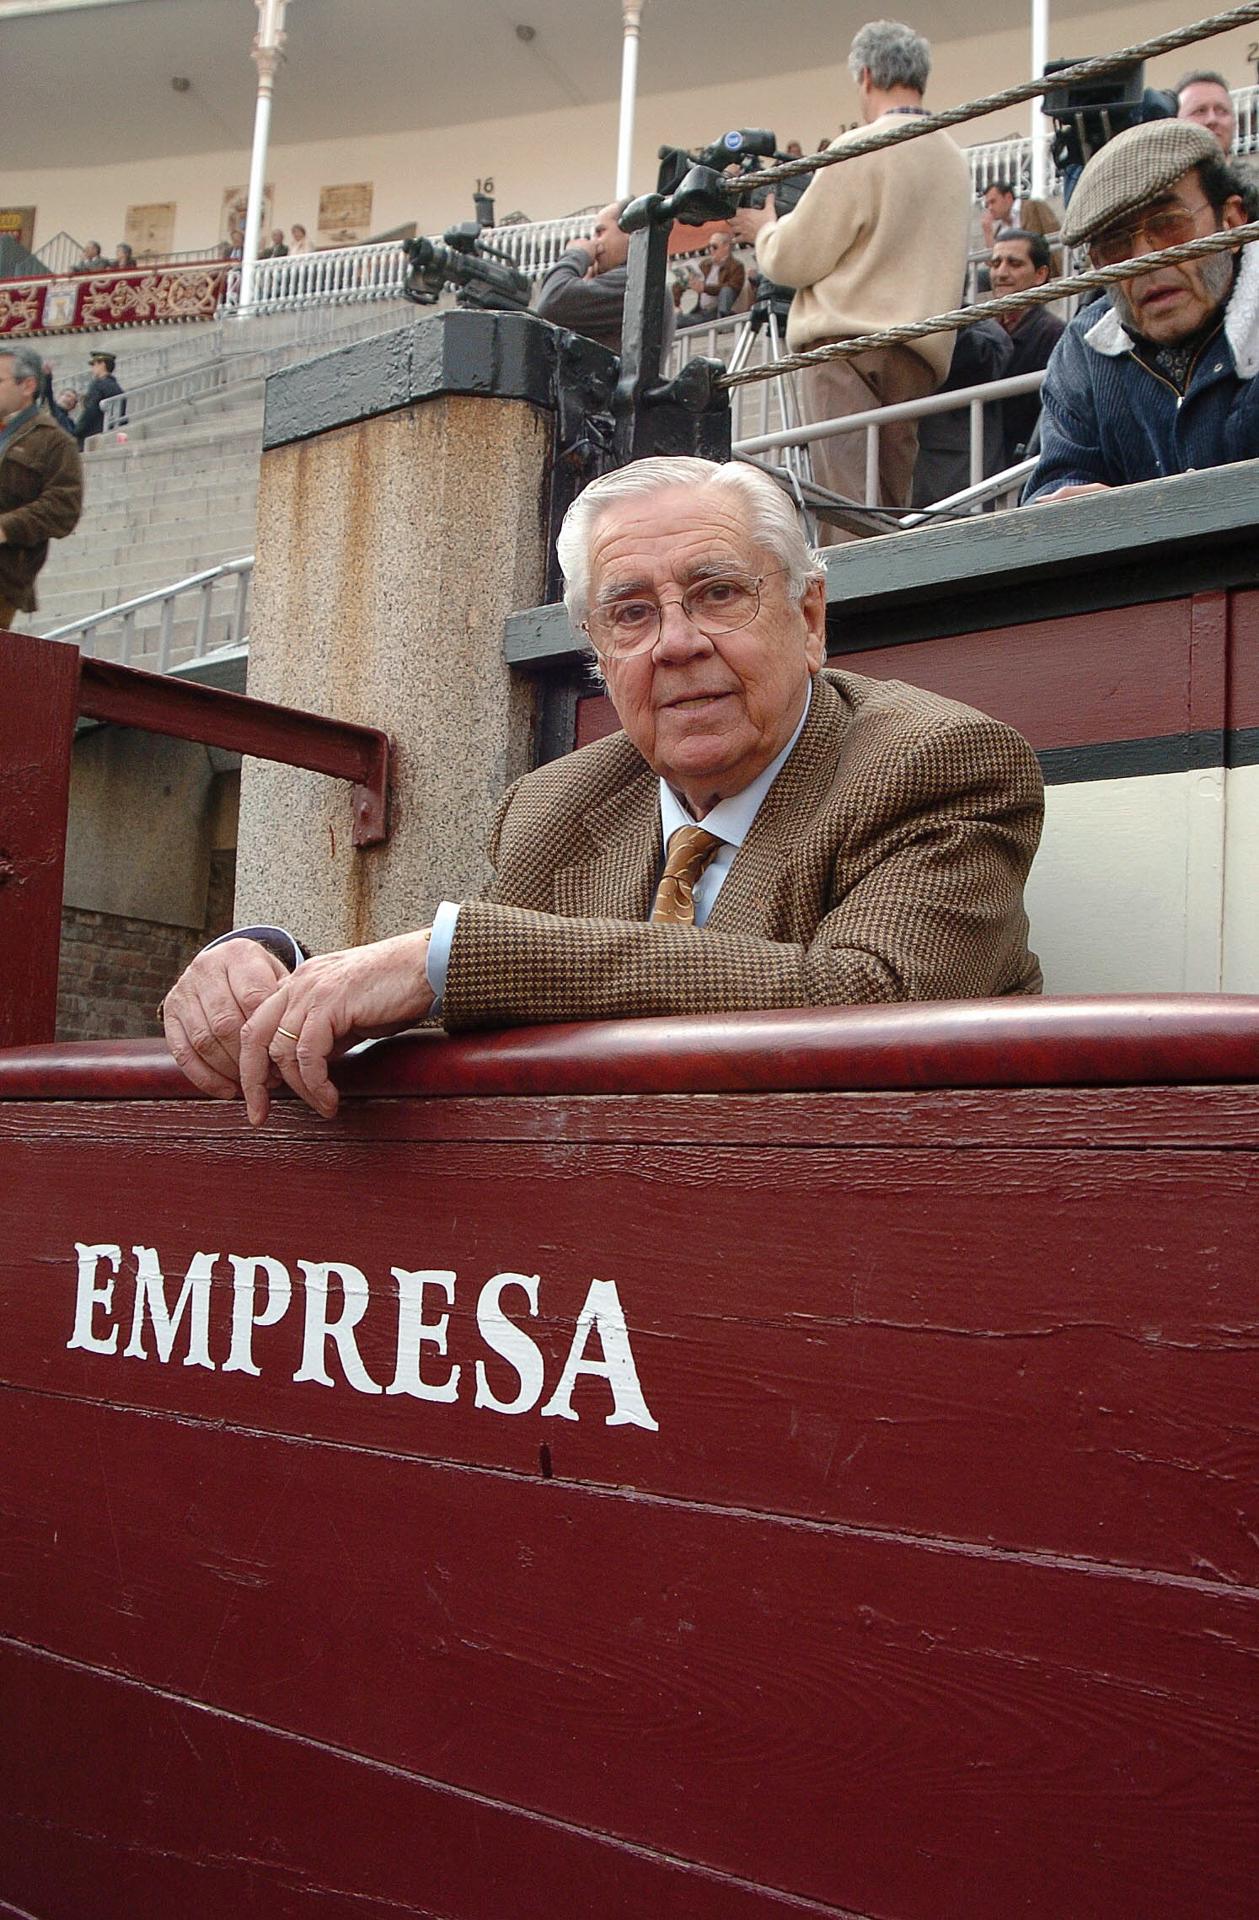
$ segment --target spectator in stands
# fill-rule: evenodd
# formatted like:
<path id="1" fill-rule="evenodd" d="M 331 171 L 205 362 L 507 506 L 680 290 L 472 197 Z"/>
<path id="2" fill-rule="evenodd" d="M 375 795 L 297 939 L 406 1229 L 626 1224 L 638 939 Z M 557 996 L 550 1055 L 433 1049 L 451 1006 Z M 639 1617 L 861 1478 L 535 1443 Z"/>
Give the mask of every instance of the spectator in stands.
<path id="1" fill-rule="evenodd" d="M 698 295 L 696 308 L 678 321 L 683 326 L 709 324 L 735 311 L 744 290 L 746 276 L 744 266 L 734 257 L 732 236 L 727 230 L 713 234 L 707 248 L 707 260 L 702 272 L 696 269 L 689 276 L 689 288 Z"/>
<path id="2" fill-rule="evenodd" d="M 259 252 L 258 259 L 287 257 L 290 252 L 285 240 L 283 227 L 275 227 L 271 233 L 271 244 Z"/>
<path id="3" fill-rule="evenodd" d="M 545 275 L 535 299 L 534 312 L 554 324 L 583 335 L 620 354 L 629 239 L 618 223 L 628 201 L 618 201 L 600 209 L 589 237 L 574 242 Z M 664 326 L 665 348 L 671 343 L 677 318 L 671 293 L 666 291 Z"/>
<path id="4" fill-rule="evenodd" d="M 963 289 L 971 203 L 970 172 L 965 158 L 947 133 L 939 131 L 817 171 L 796 207 L 779 219 L 772 194 L 763 209 L 742 208 L 731 223 L 739 240 L 755 240 L 758 263 L 768 278 L 796 289 L 787 320 L 787 345 L 792 350 L 817 347 L 920 318 L 954 307 Z M 953 335 L 944 333 L 809 369 L 800 376 L 802 410 L 810 423 L 924 397 L 946 378 L 953 349 Z M 922 97 L 930 70 L 930 44 L 909 26 L 878 20 L 859 29 L 847 60 L 860 97 L 864 133 L 903 125 L 905 116 L 925 114 Z M 854 501 L 865 499 L 865 443 L 859 432 L 812 443 L 813 472 L 820 484 Z M 888 425 L 881 433 L 879 502 L 888 507 L 909 506 L 917 447 L 917 427 L 911 420 Z M 831 144 L 833 151 L 855 136 L 847 133 Z"/>
<path id="5" fill-rule="evenodd" d="M 916 507 L 928 507 L 972 485 L 970 405 L 952 411 L 925 416 L 919 423 L 912 503 Z M 938 391 L 959 391 L 1006 377 L 1013 351 L 1011 338 L 996 320 L 978 320 L 957 331 L 949 374 Z M 1001 402 L 994 402 L 984 408 L 980 478 L 1000 469 L 1003 440 Z"/>
<path id="6" fill-rule="evenodd" d="M 803 158 L 803 149 L 799 140 L 791 140 L 787 144 L 784 150 L 788 157 L 793 158 Z"/>
<path id="7" fill-rule="evenodd" d="M 1176 88 L 1179 118 L 1203 126 L 1216 139 L 1223 154 L 1227 156 L 1232 153 L 1236 130 L 1236 113 L 1231 93 L 1223 76 L 1212 70 L 1193 70 L 1182 77 Z"/>
<path id="8" fill-rule="evenodd" d="M 43 361 L 42 374 L 38 396 L 40 405 L 46 408 L 62 431 L 74 438 L 75 432 L 74 422 L 79 398 L 72 389 L 67 389 L 59 398 L 54 392 L 53 386 L 54 372 L 51 362 Z M 68 398 L 73 405 L 65 405 Z"/>
<path id="9" fill-rule="evenodd" d="M 1246 222 L 1245 185 L 1206 128 L 1177 118 L 1132 127 L 1106 144 L 1084 167 L 1063 226 L 1068 245 L 1085 245 L 1095 266 L 1133 261 L 1133 276 L 1114 288 L 1105 311 L 1086 306 L 1071 320 L 1051 357 L 1042 391 L 1041 454 L 1024 499 L 1041 502 L 1259 455 L 1259 253 L 1225 251 L 1178 265 L 1141 269 L 1142 255 Z"/>
<path id="10" fill-rule="evenodd" d="M 742 464 L 653 457 L 593 480 L 570 508 L 557 544 L 570 616 L 595 647 L 623 730 L 524 776 L 502 797 L 491 839 L 495 873 L 480 899 L 440 905 L 432 927 L 303 963 L 282 930 L 251 927 L 202 951 L 164 1000 L 165 1034 L 180 1067 L 203 1092 L 229 1099 L 245 1086 L 250 1120 L 261 1122 L 278 1075 L 325 1116 L 337 1107 L 325 1063 L 361 1034 L 397 1031 L 436 1011 L 452 1030 L 577 1020 L 1040 992 L 1040 970 L 1028 947 L 1022 887 L 1041 831 L 1042 787 L 1035 756 L 1014 731 L 933 693 L 824 668 L 825 577 L 789 501 L 770 477 Z"/>
<path id="11" fill-rule="evenodd" d="M 1061 217 L 1047 201 L 1029 196 L 1016 196 L 1013 184 L 1004 179 L 991 183 L 982 194 L 982 226 L 984 243 L 990 248 L 1002 232 L 1014 228 L 1039 234 L 1055 234 L 1061 228 Z"/>
<path id="12" fill-rule="evenodd" d="M 294 256 L 301 256 L 308 255 L 313 251 L 305 227 L 299 224 L 294 224 L 291 229 L 292 244 L 289 253 Z"/>
<path id="13" fill-rule="evenodd" d="M 91 240 L 85 244 L 83 255 L 71 271 L 75 273 L 91 273 L 100 272 L 104 266 L 101 247 L 99 241 Z"/>
<path id="14" fill-rule="evenodd" d="M 231 261 L 235 262 L 243 259 L 244 244 L 244 231 L 238 226 L 233 226 L 229 229 L 227 258 Z"/>
<path id="15" fill-rule="evenodd" d="M 115 271 L 129 271 L 137 267 L 133 248 L 127 243 L 119 243 L 112 265 Z"/>
<path id="16" fill-rule="evenodd" d="M 39 407 L 38 395 L 44 372 L 39 355 L 29 346 L 0 347 L 0 628 L 11 629 L 16 612 L 36 610 L 35 580 L 47 557 L 49 540 L 67 536 L 78 523 L 82 505 L 82 466 L 74 441 Z"/>
<path id="17" fill-rule="evenodd" d="M 91 356 L 90 367 L 92 377 L 74 430 L 80 450 L 84 447 L 86 440 L 104 432 L 103 404 L 106 399 L 123 393 L 123 389 L 115 376 L 116 359 L 112 353 L 99 352 Z"/>
<path id="18" fill-rule="evenodd" d="M 992 292 L 999 296 L 1025 291 L 1034 286 L 1046 284 L 1050 276 L 1050 248 L 1042 235 L 1014 229 L 1005 231 L 993 246 L 989 265 Z M 999 322 L 1012 339 L 1013 352 L 1002 377 L 1011 378 L 1045 368 L 1064 329 L 1064 322 L 1045 305 L 1002 316 Z M 1001 465 L 1008 468 L 1022 458 L 1040 417 L 1040 399 L 1036 393 L 1006 399 L 1001 403 L 1003 436 Z"/>

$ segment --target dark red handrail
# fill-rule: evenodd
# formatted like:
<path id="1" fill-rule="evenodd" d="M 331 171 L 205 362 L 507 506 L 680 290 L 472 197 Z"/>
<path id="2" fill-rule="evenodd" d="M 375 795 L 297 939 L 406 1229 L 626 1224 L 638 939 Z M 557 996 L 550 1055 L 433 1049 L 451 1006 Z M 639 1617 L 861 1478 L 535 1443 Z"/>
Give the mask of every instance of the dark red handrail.
<path id="1" fill-rule="evenodd" d="M 1162 1085 L 1259 1081 L 1259 996 L 1172 995 L 989 1000 L 662 1018 L 515 1029 L 450 1038 L 430 1031 L 397 1037 L 339 1064 L 335 1078 L 348 1094 L 379 1097 L 512 1096 Z M 0 1051 L 0 1099 L 175 1099 L 196 1097 L 158 1040 L 35 1046 Z"/>

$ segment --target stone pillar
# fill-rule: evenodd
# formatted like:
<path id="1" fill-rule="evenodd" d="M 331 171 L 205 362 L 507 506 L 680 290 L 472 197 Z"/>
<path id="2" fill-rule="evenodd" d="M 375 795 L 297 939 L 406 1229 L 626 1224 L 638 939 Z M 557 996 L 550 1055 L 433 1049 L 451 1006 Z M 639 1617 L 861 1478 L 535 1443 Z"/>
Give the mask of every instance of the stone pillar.
<path id="1" fill-rule="evenodd" d="M 242 780 L 236 921 L 282 923 L 323 952 L 424 925 L 438 900 L 468 896 L 485 877 L 485 832 L 504 787 L 532 764 L 535 686 L 509 670 L 503 652 L 504 619 L 543 598 L 560 363 L 572 341 L 530 315 L 456 311 L 340 349 L 272 376 L 267 385 L 248 681 L 250 695 L 386 729 L 396 742 L 390 839 L 379 849 L 355 851 L 347 789 L 339 783 L 284 766 L 247 760 Z"/>

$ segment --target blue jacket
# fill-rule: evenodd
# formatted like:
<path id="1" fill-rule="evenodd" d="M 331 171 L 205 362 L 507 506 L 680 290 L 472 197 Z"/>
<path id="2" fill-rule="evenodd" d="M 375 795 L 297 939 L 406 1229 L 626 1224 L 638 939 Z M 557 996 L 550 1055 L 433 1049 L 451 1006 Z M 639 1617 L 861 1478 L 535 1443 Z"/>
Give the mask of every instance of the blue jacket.
<path id="1" fill-rule="evenodd" d="M 1085 307 L 1070 323 L 1049 360 L 1041 396 L 1041 456 L 1024 492 L 1024 504 L 1066 485 L 1098 482 L 1115 486 L 1251 458 L 1259 453 L 1259 246 L 1245 248 L 1220 332 L 1197 355 L 1183 400 L 1172 384 L 1134 355 L 1131 341 L 1110 305 Z"/>

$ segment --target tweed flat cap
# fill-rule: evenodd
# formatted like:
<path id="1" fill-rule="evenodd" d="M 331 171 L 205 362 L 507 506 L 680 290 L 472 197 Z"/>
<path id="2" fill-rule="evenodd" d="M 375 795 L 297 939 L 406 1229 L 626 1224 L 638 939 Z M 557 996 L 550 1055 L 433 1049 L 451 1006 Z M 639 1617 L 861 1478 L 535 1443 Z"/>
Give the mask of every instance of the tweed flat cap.
<path id="1" fill-rule="evenodd" d="M 1158 197 L 1186 172 L 1205 161 L 1222 156 L 1220 146 L 1209 130 L 1195 122 L 1163 119 L 1127 129 L 1108 142 L 1084 167 L 1063 221 L 1062 238 L 1070 245 L 1080 245 L 1096 233 Z"/>

